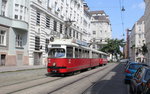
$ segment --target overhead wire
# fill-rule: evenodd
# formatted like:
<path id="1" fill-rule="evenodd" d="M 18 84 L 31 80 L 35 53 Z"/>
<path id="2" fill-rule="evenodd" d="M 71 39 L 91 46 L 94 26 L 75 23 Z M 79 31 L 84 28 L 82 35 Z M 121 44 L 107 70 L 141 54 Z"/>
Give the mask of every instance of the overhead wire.
<path id="1" fill-rule="evenodd" d="M 122 26 L 122 30 L 123 38 L 125 36 L 124 33 L 124 10 L 125 12 L 124 4 L 124 0 L 119 0 L 120 9 L 121 19 Z"/>

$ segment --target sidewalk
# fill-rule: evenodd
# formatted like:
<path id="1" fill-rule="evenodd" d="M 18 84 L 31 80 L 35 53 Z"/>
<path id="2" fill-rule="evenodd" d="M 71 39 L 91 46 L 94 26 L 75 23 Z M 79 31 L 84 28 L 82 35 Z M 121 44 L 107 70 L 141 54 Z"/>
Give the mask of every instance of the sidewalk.
<path id="1" fill-rule="evenodd" d="M 44 65 L 26 65 L 24 66 L 0 66 L 0 73 L 3 72 L 9 72 L 22 70 L 26 70 L 35 69 L 46 68 L 48 66 Z"/>

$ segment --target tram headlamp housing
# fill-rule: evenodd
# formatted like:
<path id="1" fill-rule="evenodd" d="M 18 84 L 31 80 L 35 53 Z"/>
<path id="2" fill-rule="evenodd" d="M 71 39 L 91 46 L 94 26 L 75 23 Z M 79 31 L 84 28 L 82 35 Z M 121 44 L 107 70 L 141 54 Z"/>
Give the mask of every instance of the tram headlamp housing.
<path id="1" fill-rule="evenodd" d="M 53 63 L 53 66 L 56 66 L 56 63 Z"/>

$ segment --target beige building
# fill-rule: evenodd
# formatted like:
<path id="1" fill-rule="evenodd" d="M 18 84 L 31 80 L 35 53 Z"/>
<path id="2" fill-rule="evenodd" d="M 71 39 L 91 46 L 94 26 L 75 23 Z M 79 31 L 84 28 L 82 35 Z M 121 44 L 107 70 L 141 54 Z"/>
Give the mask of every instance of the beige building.
<path id="1" fill-rule="evenodd" d="M 150 0 L 144 0 L 146 5 L 145 12 L 144 17 L 145 15 L 145 30 L 146 40 L 146 44 L 148 51 L 147 55 L 146 56 L 147 59 L 146 62 L 150 62 Z M 149 64 L 150 66 L 150 63 Z"/>
<path id="2" fill-rule="evenodd" d="M 17 66 L 28 65 L 28 29 L 29 23 L 28 25 L 29 4 L 29 0 L 0 0 L 0 66 Z"/>
<path id="3" fill-rule="evenodd" d="M 110 22 L 109 17 L 105 12 L 100 10 L 101 11 L 90 11 L 91 16 L 92 14 L 91 23 L 91 29 L 92 41 L 96 44 L 94 44 L 91 46 L 95 49 L 101 49 L 103 46 L 104 45 L 108 42 L 106 42 L 107 39 L 111 39 L 112 37 L 112 31 Z"/>
<path id="4" fill-rule="evenodd" d="M 132 61 L 143 62 L 145 61 L 145 58 L 142 52 L 142 47 L 145 43 L 145 29 L 144 25 L 145 27 L 144 20 L 144 16 L 142 16 L 134 25 L 131 31 L 130 30 L 130 34 L 129 41 L 130 39 L 129 44 L 129 56 Z"/>

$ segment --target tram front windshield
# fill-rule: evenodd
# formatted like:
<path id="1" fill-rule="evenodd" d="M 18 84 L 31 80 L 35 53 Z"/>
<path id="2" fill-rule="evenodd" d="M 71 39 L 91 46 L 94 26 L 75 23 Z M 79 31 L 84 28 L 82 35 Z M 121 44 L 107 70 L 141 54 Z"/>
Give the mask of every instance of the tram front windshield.
<path id="1" fill-rule="evenodd" d="M 49 54 L 48 54 L 50 58 L 61 58 L 65 57 L 65 50 L 62 48 L 54 48 L 49 50 Z"/>

